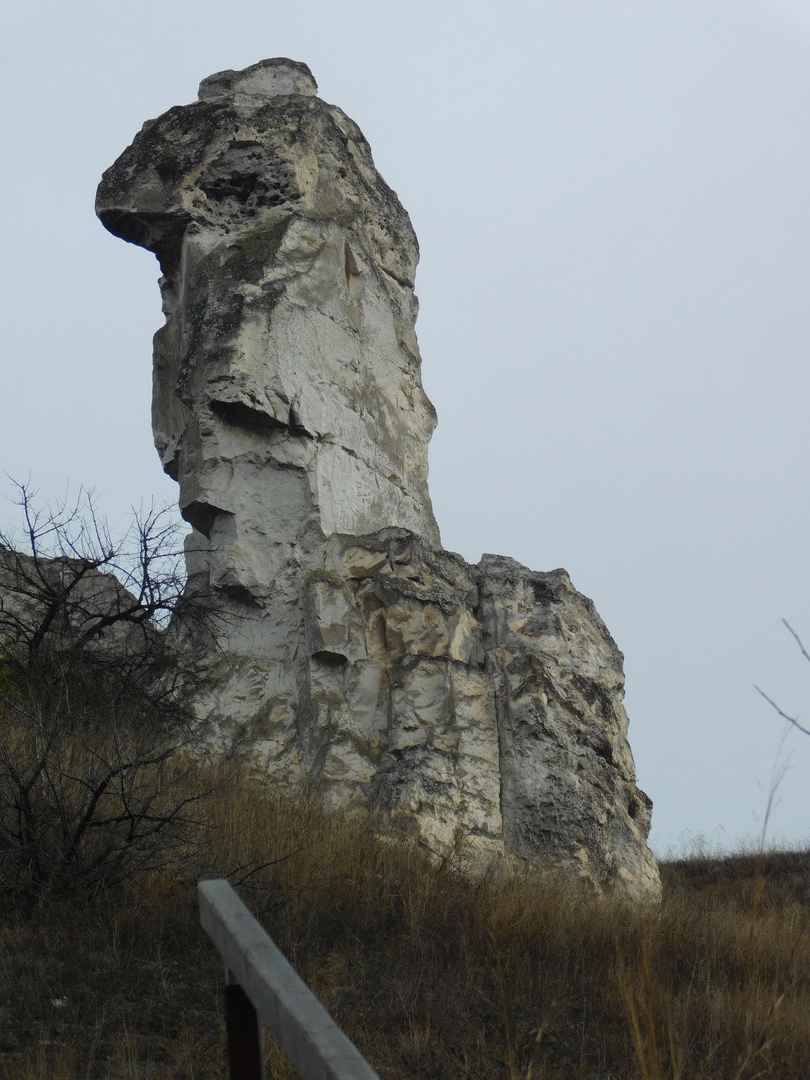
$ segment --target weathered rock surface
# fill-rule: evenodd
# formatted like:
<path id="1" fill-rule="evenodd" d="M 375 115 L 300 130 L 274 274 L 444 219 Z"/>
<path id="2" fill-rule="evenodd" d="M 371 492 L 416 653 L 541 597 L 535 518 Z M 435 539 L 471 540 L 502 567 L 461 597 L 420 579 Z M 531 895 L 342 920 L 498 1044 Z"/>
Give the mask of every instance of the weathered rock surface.
<path id="1" fill-rule="evenodd" d="M 658 870 L 646 845 L 651 803 L 637 788 L 624 711 L 622 657 L 589 600 L 577 593 L 565 572 L 535 573 L 506 558 L 486 555 L 477 567 L 442 549 L 427 489 L 427 450 L 436 415 L 421 386 L 413 284 L 418 248 L 407 213 L 377 172 L 363 134 L 340 110 L 319 100 L 309 69 L 290 60 L 273 60 L 204 80 L 198 101 L 151 120 L 101 180 L 96 209 L 108 230 L 158 255 L 166 324 L 155 337 L 153 427 L 163 467 L 180 485 L 180 509 L 193 528 L 187 547 L 188 584 L 222 616 L 220 640 L 211 655 L 219 692 L 199 707 L 210 712 L 222 743 L 246 747 L 278 781 L 310 780 L 335 804 L 361 804 L 388 811 L 388 820 L 442 851 L 460 839 L 477 860 L 505 853 L 563 864 L 597 887 L 647 899 L 658 895 Z"/>
<path id="2" fill-rule="evenodd" d="M 89 647 L 99 649 L 109 646 L 120 648 L 140 624 L 149 625 L 148 614 L 133 594 L 125 588 L 113 573 L 100 571 L 81 558 L 31 556 L 0 544 L 0 645 L 31 650 L 45 638 L 51 646 Z"/>
<path id="3" fill-rule="evenodd" d="M 283 60 L 205 80 L 197 104 L 173 109 L 145 125 L 133 144 L 104 176 L 96 208 L 108 229 L 155 252 L 160 260 L 166 325 L 155 338 L 154 433 L 165 470 L 179 481 L 181 507 L 187 519 L 207 536 L 220 516 L 229 514 L 240 538 L 249 530 L 268 530 L 274 543 L 293 543 L 311 527 L 361 535 L 384 523 L 405 527 L 439 542 L 427 490 L 427 446 L 436 418 L 420 382 L 413 282 L 419 248 L 406 212 L 375 170 L 368 145 L 357 127 L 338 109 L 315 98 L 315 83 L 305 66 Z M 245 566 L 249 592 L 259 583 Z M 236 587 L 241 570 L 234 567 L 230 573 Z"/>

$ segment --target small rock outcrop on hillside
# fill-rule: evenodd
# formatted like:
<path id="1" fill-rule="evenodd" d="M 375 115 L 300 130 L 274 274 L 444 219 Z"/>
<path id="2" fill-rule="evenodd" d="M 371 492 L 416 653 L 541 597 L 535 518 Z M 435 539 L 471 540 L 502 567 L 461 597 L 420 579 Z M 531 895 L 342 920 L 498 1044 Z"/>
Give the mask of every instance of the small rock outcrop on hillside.
<path id="1" fill-rule="evenodd" d="M 413 283 L 419 248 L 408 215 L 378 173 L 362 132 L 341 110 L 320 100 L 307 66 L 279 58 L 203 80 L 198 101 L 149 120 L 99 184 L 97 212 L 110 232 L 157 254 L 166 324 L 154 337 L 153 429 L 164 469 L 179 483 L 181 512 L 193 529 L 187 545 L 188 585 L 219 613 L 223 630 L 210 664 L 218 673 L 216 694 L 202 703 L 224 744 L 245 746 L 279 782 L 310 780 L 335 804 L 375 807 L 439 851 L 461 838 L 475 859 L 506 853 L 561 864 L 600 888 L 652 899 L 660 889 L 656 865 L 646 844 L 652 804 L 636 785 L 624 711 L 622 657 L 590 601 L 574 589 L 565 571 L 532 572 L 509 558 L 487 555 L 476 567 L 442 549 L 427 487 L 427 452 L 436 416 L 421 384 Z"/>

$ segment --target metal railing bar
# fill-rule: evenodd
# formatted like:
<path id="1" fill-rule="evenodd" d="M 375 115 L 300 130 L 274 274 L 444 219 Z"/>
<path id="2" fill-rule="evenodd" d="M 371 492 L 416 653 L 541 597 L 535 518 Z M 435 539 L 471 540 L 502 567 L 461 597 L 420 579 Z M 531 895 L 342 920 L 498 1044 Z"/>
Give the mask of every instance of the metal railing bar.
<path id="1" fill-rule="evenodd" d="M 240 985 L 255 1009 L 260 1022 L 266 1026 L 305 1080 L 380 1080 L 378 1076 L 296 972 L 269 936 L 257 922 L 226 880 L 202 881 L 198 886 L 201 922 L 223 959 L 233 982 Z"/>

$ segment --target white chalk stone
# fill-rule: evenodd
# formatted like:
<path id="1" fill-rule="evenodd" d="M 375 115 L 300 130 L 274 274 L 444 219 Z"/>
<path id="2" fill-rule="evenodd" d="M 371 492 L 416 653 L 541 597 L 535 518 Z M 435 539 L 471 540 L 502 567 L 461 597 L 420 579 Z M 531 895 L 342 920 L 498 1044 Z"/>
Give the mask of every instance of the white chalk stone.
<path id="1" fill-rule="evenodd" d="M 108 230 L 157 254 L 166 324 L 155 337 L 153 427 L 163 468 L 179 482 L 181 512 L 194 528 L 187 551 L 189 591 L 222 616 L 220 639 L 210 658 L 219 689 L 198 707 L 215 721 L 218 744 L 248 750 L 280 784 L 307 779 L 334 805 L 363 805 L 387 811 L 389 821 L 441 853 L 460 841 L 471 866 L 504 855 L 565 867 L 595 888 L 650 900 L 660 892 L 657 868 L 646 843 L 652 804 L 636 786 L 624 711 L 622 657 L 589 601 L 576 592 L 564 571 L 537 574 L 504 557 L 486 556 L 478 567 L 442 550 L 427 487 L 428 445 L 436 417 L 421 385 L 414 288 L 418 246 L 408 215 L 378 173 L 361 130 L 338 109 L 319 100 L 308 68 L 288 60 L 274 60 L 204 79 L 199 101 L 151 120 L 101 180 L 96 209 Z"/>

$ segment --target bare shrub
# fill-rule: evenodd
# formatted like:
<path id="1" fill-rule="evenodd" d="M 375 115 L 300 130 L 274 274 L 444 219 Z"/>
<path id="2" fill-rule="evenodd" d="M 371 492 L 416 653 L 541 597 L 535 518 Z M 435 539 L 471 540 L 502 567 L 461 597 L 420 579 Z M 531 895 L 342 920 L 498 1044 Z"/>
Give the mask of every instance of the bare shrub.
<path id="1" fill-rule="evenodd" d="M 194 608 L 183 603 L 183 578 L 178 528 L 165 510 L 153 510 L 138 517 L 124 538 L 113 539 L 86 492 L 74 503 L 39 509 L 26 485 L 17 485 L 22 526 L 15 532 L 0 532 L 0 881 L 10 895 L 34 900 L 55 889 L 80 885 L 95 891 L 139 871 L 167 865 L 190 840 L 199 819 L 195 808 L 204 795 L 184 782 L 192 764 L 188 754 L 200 736 L 189 697 L 203 676 L 200 657 L 183 628 L 183 617 L 195 618 Z"/>

